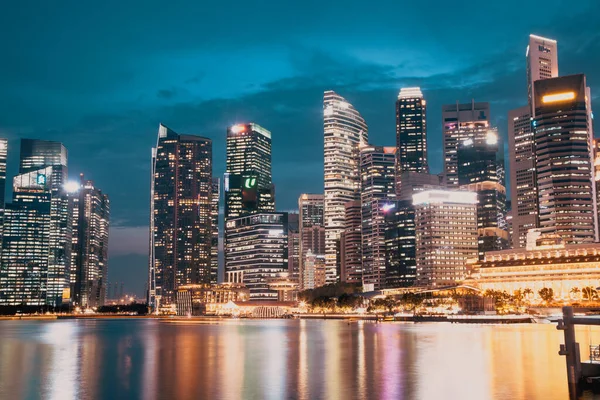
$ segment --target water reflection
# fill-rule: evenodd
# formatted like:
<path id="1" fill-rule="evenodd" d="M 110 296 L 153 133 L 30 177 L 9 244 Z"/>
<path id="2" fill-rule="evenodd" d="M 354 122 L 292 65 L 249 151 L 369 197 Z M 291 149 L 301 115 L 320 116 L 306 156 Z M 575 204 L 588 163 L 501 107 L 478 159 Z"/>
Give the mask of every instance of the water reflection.
<path id="1" fill-rule="evenodd" d="M 152 400 L 167 398 L 188 399 L 358 399 L 369 398 L 392 399 L 558 399 L 567 397 L 564 359 L 556 354 L 563 336 L 553 325 L 483 326 L 477 325 L 375 323 L 309 320 L 231 321 L 209 324 L 160 322 L 153 320 L 92 320 L 46 322 L 0 321 L 0 399 L 125 399 L 136 398 Z M 600 342 L 600 329 L 580 328 L 577 333 L 583 357 L 587 357 L 587 344 Z"/>

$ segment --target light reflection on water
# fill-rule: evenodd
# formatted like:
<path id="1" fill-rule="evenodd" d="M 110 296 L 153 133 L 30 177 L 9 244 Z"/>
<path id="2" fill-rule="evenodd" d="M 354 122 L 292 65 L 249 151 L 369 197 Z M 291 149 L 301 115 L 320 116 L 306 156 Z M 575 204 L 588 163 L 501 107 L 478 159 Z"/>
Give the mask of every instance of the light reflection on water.
<path id="1" fill-rule="evenodd" d="M 67 321 L 0 321 L 0 399 L 149 399 L 363 399 L 567 399 L 565 359 L 557 354 L 563 335 L 552 325 L 465 325 L 440 323 L 420 324 L 383 323 L 306 320 L 232 320 L 211 324 L 178 324 L 148 320 L 71 320 Z M 600 343 L 600 329 L 581 327 L 576 331 L 583 358 L 588 358 L 588 343 Z"/>

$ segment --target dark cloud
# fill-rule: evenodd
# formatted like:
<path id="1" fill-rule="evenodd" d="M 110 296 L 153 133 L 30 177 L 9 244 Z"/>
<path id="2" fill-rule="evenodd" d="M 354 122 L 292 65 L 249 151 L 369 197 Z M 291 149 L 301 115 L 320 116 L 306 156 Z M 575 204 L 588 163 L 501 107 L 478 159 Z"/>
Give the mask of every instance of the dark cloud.
<path id="1" fill-rule="evenodd" d="M 299 193 L 323 191 L 322 92 L 332 88 L 352 102 L 368 121 L 371 143 L 392 146 L 395 142 L 394 105 L 399 87 L 421 85 L 428 102 L 429 152 L 433 172 L 441 172 L 441 105 L 458 101 L 490 101 L 493 120 L 505 137 L 507 110 L 526 104 L 525 49 L 529 32 L 558 39 L 560 74 L 586 72 L 596 108 L 600 92 L 600 2 L 591 0 L 574 3 L 562 0 L 486 2 L 475 7 L 467 1 L 415 3 L 384 1 L 366 5 L 363 1 L 327 2 L 305 1 L 301 7 L 283 2 L 233 2 L 224 7 L 215 2 L 192 2 L 175 6 L 157 1 L 125 2 L 108 1 L 93 4 L 71 1 L 55 3 L 39 2 L 33 8 L 14 1 L 1 12 L 3 61 L 0 65 L 0 135 L 9 137 L 9 177 L 16 172 L 19 138 L 26 137 L 63 141 L 68 148 L 71 176 L 82 172 L 110 195 L 112 223 L 111 256 L 110 279 L 145 280 L 149 210 L 150 148 L 155 145 L 158 123 L 165 123 L 177 132 L 202 135 L 213 139 L 214 175 L 222 175 L 225 165 L 225 134 L 227 125 L 242 121 L 254 121 L 273 131 L 273 159 L 278 209 L 294 209 Z"/>

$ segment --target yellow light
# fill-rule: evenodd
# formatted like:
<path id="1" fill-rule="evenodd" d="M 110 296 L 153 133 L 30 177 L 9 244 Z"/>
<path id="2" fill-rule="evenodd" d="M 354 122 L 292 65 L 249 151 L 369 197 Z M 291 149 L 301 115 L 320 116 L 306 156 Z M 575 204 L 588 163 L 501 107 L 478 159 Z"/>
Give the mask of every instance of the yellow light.
<path id="1" fill-rule="evenodd" d="M 575 92 L 564 92 L 562 93 L 557 93 L 543 96 L 542 101 L 544 104 L 558 102 L 571 100 L 575 99 Z"/>

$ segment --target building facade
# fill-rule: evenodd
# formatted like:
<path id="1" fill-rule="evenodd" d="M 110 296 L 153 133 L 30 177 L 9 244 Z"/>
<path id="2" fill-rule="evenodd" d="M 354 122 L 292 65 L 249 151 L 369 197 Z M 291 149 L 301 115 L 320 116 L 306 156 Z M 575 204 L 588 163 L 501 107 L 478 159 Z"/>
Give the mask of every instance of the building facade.
<path id="1" fill-rule="evenodd" d="M 277 300 L 277 292 L 269 288 L 268 280 L 288 270 L 288 213 L 257 213 L 230 219 L 226 223 L 226 241 L 228 248 L 225 254 L 225 262 L 227 281 L 233 283 L 243 283 L 250 291 L 250 299 L 255 300 Z"/>
<path id="2" fill-rule="evenodd" d="M 341 265 L 340 272 L 341 282 L 356 284 L 362 284 L 363 272 L 361 231 L 362 227 L 361 216 L 361 202 L 357 201 L 346 202 L 344 211 L 345 221 L 343 235 L 340 241 Z"/>
<path id="3" fill-rule="evenodd" d="M 211 196 L 211 276 L 210 280 L 212 284 L 216 284 L 218 282 L 219 252 L 219 238 L 220 224 L 219 209 L 221 189 L 221 180 L 217 177 L 212 177 Z"/>
<path id="4" fill-rule="evenodd" d="M 413 87 L 411 88 L 402 88 L 398 95 L 398 99 L 396 103 L 396 125 L 397 169 L 397 174 L 408 171 L 422 173 L 429 173 L 427 158 L 427 132 L 426 115 L 427 113 L 426 102 L 419 87 Z"/>
<path id="5" fill-rule="evenodd" d="M 300 288 L 304 288 L 304 261 L 309 251 L 314 254 L 319 255 L 325 255 L 325 231 L 323 215 L 324 215 L 324 195 L 320 194 L 302 194 L 299 198 L 298 204 L 299 214 L 300 253 Z"/>
<path id="6" fill-rule="evenodd" d="M 477 220 L 477 197 L 476 193 L 461 191 L 449 191 L 434 190 L 417 193 L 413 197 L 413 204 L 415 208 L 416 264 L 416 282 L 418 286 L 435 287 L 452 285 L 465 279 L 467 259 L 477 259 L 478 247 Z"/>
<path id="7" fill-rule="evenodd" d="M 385 284 L 387 288 L 391 288 L 406 287 L 414 285 L 416 278 L 416 244 L 415 221 L 415 211 L 411 200 L 397 200 L 392 202 L 388 202 L 384 208 L 385 224 L 385 255 L 386 259 L 385 270 Z"/>
<path id="8" fill-rule="evenodd" d="M 540 80 L 558 77 L 559 73 L 558 66 L 558 62 L 557 41 L 555 40 L 531 34 L 529 37 L 529 43 L 526 50 L 526 65 L 528 88 L 528 100 L 531 112 L 535 112 L 536 104 L 534 93 L 534 82 Z"/>
<path id="9" fill-rule="evenodd" d="M 340 236 L 344 229 L 344 205 L 350 201 L 358 200 L 360 184 L 359 169 L 359 144 L 368 142 L 368 128 L 364 119 L 356 109 L 341 96 L 332 91 L 325 91 L 324 96 L 323 112 L 324 116 L 324 203 L 325 251 L 327 270 L 327 283 L 335 283 L 338 279 L 338 252 Z"/>
<path id="10" fill-rule="evenodd" d="M 286 278 L 292 279 L 297 284 L 299 284 L 300 279 L 300 251 L 301 241 L 299 229 L 299 213 L 291 212 L 288 215 L 288 269 Z"/>
<path id="11" fill-rule="evenodd" d="M 539 227 L 542 234 L 553 234 L 559 237 L 568 245 L 590 243 L 598 240 L 596 192 L 593 182 L 593 137 L 589 95 L 584 74 L 534 81 L 534 98 L 535 108 L 533 124 L 535 138 L 536 172 L 538 199 Z"/>
<path id="12" fill-rule="evenodd" d="M 490 112 L 489 103 L 485 102 L 477 103 L 473 100 L 471 103 L 463 104 L 444 105 L 442 109 L 442 123 L 444 163 L 445 184 L 452 188 L 458 186 L 457 155 L 458 145 L 465 140 L 477 138 L 481 137 L 485 138 L 490 126 Z"/>
<path id="13" fill-rule="evenodd" d="M 180 285 L 210 283 L 212 272 L 211 250 L 212 244 L 211 207 L 212 185 L 212 141 L 206 138 L 190 135 L 180 135 L 161 124 L 159 128 L 157 144 L 152 153 L 151 216 L 151 249 L 149 273 L 149 305 L 157 310 L 162 306 L 175 305 L 177 289 Z"/>
<path id="14" fill-rule="evenodd" d="M 108 196 L 104 194 L 89 180 L 85 180 L 81 173 L 79 187 L 69 195 L 72 214 L 72 233 L 71 272 L 71 295 L 74 305 L 82 307 L 96 307 L 104 305 L 106 297 L 108 269 L 108 253 L 110 206 Z"/>

